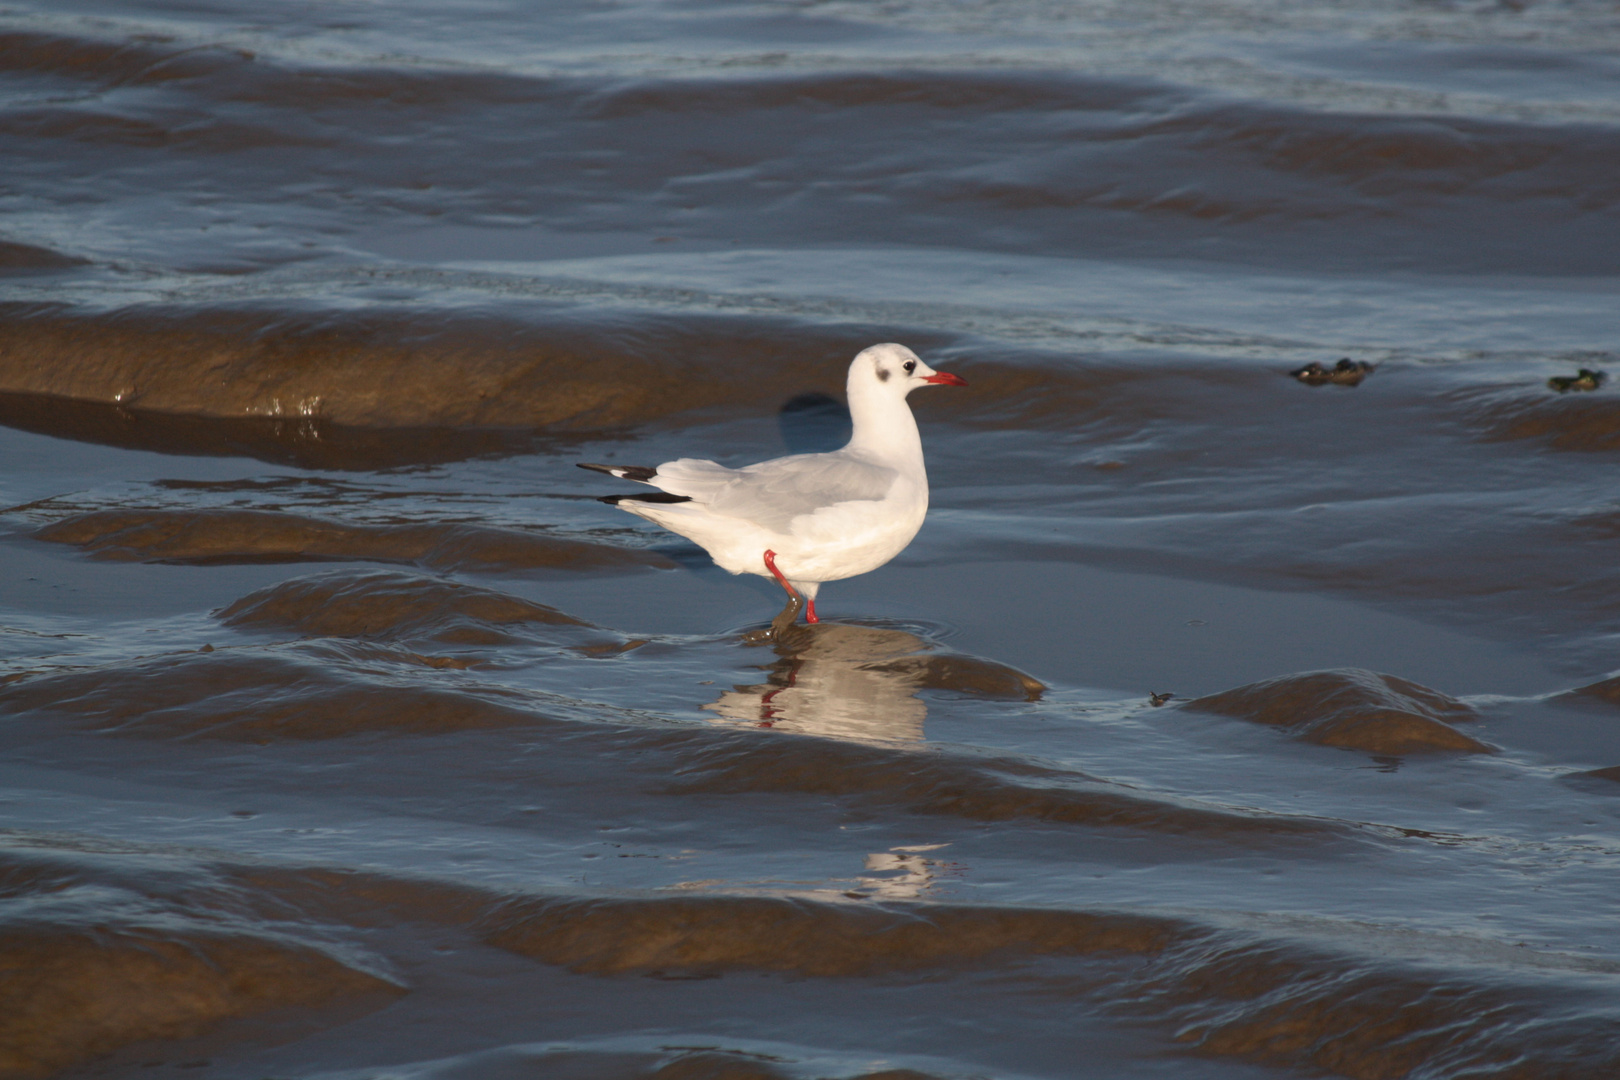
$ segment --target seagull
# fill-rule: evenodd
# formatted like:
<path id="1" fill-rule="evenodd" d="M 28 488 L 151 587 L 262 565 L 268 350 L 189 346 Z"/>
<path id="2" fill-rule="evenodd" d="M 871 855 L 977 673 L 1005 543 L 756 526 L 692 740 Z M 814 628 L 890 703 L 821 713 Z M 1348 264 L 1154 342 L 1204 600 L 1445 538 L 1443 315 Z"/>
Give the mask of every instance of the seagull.
<path id="1" fill-rule="evenodd" d="M 920 435 L 906 398 L 913 389 L 929 385 L 967 385 L 959 376 L 933 370 L 905 346 L 886 342 L 861 351 L 850 365 L 846 391 L 854 430 L 848 444 L 838 451 L 782 457 L 735 469 L 704 459 L 682 458 L 651 467 L 578 463 L 579 467 L 656 487 L 658 493 L 605 496 L 602 500 L 695 541 L 726 571 L 773 578 L 788 593 L 787 605 L 771 624 L 777 633 L 793 623 L 804 607 L 808 623 L 818 623 L 814 602 L 821 584 L 866 573 L 887 563 L 908 545 L 922 525 L 928 507 L 928 486 Z"/>

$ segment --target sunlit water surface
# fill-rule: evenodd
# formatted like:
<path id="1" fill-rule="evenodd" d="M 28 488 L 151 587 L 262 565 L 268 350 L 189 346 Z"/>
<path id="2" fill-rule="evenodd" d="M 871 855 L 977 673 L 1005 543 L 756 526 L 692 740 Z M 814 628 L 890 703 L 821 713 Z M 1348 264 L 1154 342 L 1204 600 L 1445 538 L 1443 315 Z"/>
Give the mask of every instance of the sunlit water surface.
<path id="1" fill-rule="evenodd" d="M 707 3 L 35 2 L 0 8 L 0 730 L 1 1076 L 576 1077 L 1592 1078 L 1620 1072 L 1616 906 L 1620 604 L 1617 388 L 1551 389 L 1581 369 L 1620 371 L 1620 10 L 1605 2 Z M 860 347 L 894 339 L 970 385 L 915 394 L 934 495 L 925 530 L 891 566 L 822 590 L 823 624 L 767 640 L 777 587 L 716 570 L 699 550 L 593 498 L 623 488 L 573 462 L 749 461 L 840 444 L 842 371 Z M 1358 385 L 1305 386 L 1287 372 L 1344 358 L 1373 365 Z"/>

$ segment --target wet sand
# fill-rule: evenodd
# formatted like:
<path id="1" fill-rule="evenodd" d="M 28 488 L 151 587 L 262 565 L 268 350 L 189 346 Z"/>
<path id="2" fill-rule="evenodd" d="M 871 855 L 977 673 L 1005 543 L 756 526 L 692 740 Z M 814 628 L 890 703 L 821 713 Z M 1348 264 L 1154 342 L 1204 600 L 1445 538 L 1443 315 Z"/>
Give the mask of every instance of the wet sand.
<path id="1" fill-rule="evenodd" d="M 0 13 L 0 139 L 11 156 L 0 270 L 0 1078 L 827 1080 L 981 1077 L 1589 1080 L 1619 1071 L 1617 682 L 1620 389 L 1577 372 L 1617 371 L 1616 19 L 1604 5 L 1016 5 L 499 7 L 110 4 L 77 0 Z M 729 464 L 840 445 L 842 372 L 857 349 L 894 339 L 970 384 L 914 398 L 934 490 L 924 531 L 893 564 L 822 590 L 822 623 L 770 636 L 779 589 L 717 570 L 697 548 L 596 500 L 620 487 L 573 464 L 713 456 Z"/>

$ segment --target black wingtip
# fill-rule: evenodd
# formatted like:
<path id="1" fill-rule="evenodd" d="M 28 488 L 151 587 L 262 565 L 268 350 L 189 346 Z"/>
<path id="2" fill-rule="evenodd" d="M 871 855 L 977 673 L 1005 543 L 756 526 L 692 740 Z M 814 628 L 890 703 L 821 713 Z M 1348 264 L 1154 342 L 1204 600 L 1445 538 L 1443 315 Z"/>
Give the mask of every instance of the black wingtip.
<path id="1" fill-rule="evenodd" d="M 612 466 L 601 464 L 576 462 L 577 467 L 602 473 L 616 477 L 644 483 L 649 482 L 657 475 L 655 467 L 629 466 Z"/>
<path id="2" fill-rule="evenodd" d="M 692 501 L 691 497 L 662 492 L 649 494 L 622 494 L 598 497 L 598 501 L 617 506 L 621 501 L 631 501 L 668 504 L 681 503 Z"/>

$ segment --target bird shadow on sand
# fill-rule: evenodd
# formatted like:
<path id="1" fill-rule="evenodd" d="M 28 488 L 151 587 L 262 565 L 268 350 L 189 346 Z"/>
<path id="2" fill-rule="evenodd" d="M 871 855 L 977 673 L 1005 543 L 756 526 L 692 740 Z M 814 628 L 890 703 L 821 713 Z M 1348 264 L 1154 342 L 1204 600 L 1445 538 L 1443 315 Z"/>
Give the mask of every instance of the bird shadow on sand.
<path id="1" fill-rule="evenodd" d="M 778 422 L 781 438 L 789 454 L 832 452 L 841 449 L 850 439 L 854 427 L 848 408 L 842 401 L 826 393 L 808 392 L 796 396 L 783 403 L 778 412 Z"/>

